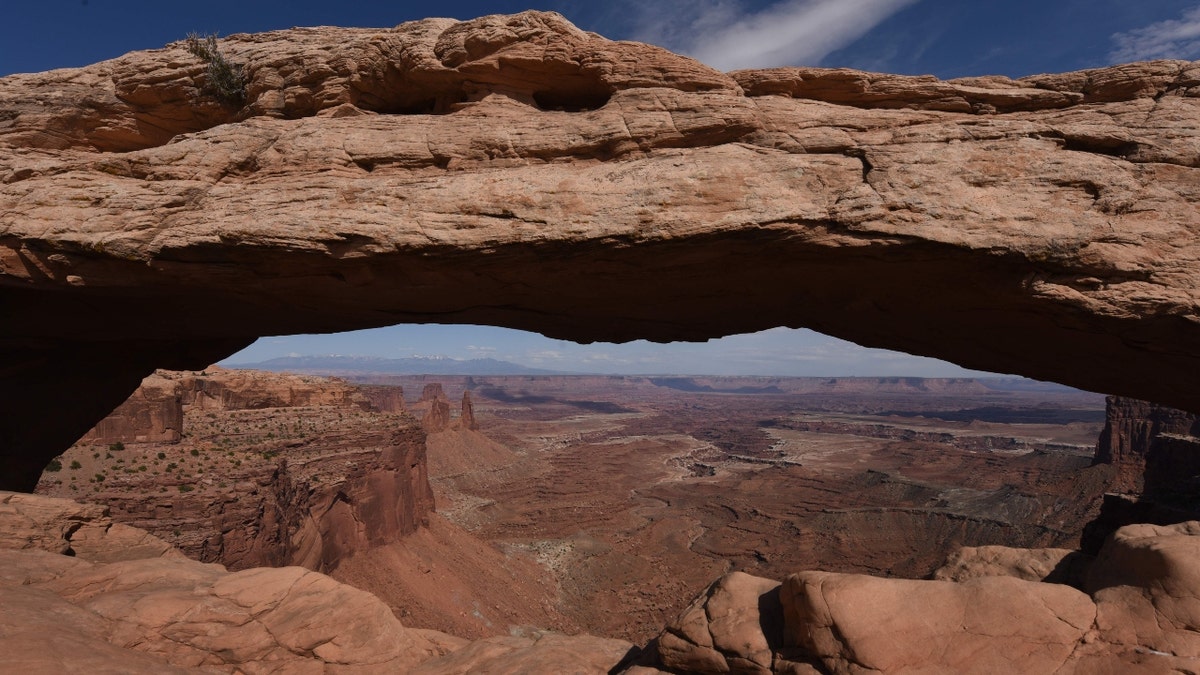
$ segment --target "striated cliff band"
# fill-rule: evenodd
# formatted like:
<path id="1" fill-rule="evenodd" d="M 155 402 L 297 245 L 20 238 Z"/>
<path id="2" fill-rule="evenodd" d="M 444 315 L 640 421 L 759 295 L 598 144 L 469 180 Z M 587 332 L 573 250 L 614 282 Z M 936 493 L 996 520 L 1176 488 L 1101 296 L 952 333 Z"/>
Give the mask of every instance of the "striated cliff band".
<path id="1" fill-rule="evenodd" d="M 340 330 L 422 321 L 499 324 L 574 340 L 697 339 L 776 326 L 806 326 L 861 343 L 945 358 L 971 367 L 1033 376 L 1198 411 L 1200 256 L 1197 231 L 1200 66 L 1174 60 L 1015 80 L 984 76 L 952 81 L 847 71 L 792 68 L 721 73 L 661 49 L 583 33 L 557 14 L 528 12 L 466 21 L 430 19 L 387 29 L 300 29 L 225 38 L 219 48 L 249 77 L 242 105 L 212 96 L 203 65 L 181 42 L 90 66 L 0 79 L 0 341 L 6 366 L 0 374 L 0 487 L 31 489 L 42 466 L 126 398 L 155 367 L 202 368 L 262 335 Z M 53 423 L 36 423 L 48 406 L 58 410 Z"/>

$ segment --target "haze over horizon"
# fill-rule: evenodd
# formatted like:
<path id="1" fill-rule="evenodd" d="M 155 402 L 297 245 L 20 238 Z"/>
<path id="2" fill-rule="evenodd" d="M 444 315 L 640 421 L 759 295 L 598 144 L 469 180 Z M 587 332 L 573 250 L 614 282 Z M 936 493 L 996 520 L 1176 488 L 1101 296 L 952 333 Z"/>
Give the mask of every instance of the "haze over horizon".
<path id="1" fill-rule="evenodd" d="M 843 377 L 872 376 L 968 377 L 990 375 L 938 360 L 879 349 L 873 349 L 804 329 L 777 328 L 750 334 L 735 335 L 699 343 L 656 344 L 642 340 L 624 344 L 598 343 L 583 345 L 516 330 L 485 326 L 402 326 L 327 335 L 311 335 L 262 338 L 248 348 L 222 361 L 222 366 L 253 363 L 285 356 L 365 356 L 385 358 L 448 358 L 464 360 L 490 358 L 529 367 L 574 373 L 641 375 L 738 375 Z"/>
<path id="2" fill-rule="evenodd" d="M 943 78 L 995 74 L 1017 77 L 1044 72 L 1060 72 L 1153 58 L 1200 59 L 1200 3 L 1193 0 L 1151 0 L 1135 4 L 1116 0 L 1046 2 L 966 3 L 943 0 L 725 0 L 589 3 L 578 0 L 519 1 L 501 0 L 452 0 L 396 6 L 358 0 L 335 3 L 273 0 L 251 3 L 215 0 L 205 3 L 152 3 L 147 0 L 60 0 L 12 4 L 0 29 L 0 75 L 85 65 L 134 50 L 157 48 L 193 32 L 227 34 L 316 25 L 389 26 L 430 16 L 472 17 L 532 9 L 559 11 L 581 28 L 615 39 L 635 39 L 661 45 L 722 69 L 793 65 L 844 67 L 905 74 L 932 74 Z M 578 372 L 645 374 L 815 375 L 820 376 L 887 375 L 950 377 L 982 374 L 943 361 L 861 346 L 810 331 L 779 328 L 698 343 L 656 344 L 640 341 L 624 345 L 600 344 L 584 346 L 509 329 L 471 326 L 411 325 L 340 334 L 264 338 L 222 363 L 259 361 L 289 354 L 341 354 L 397 358 L 418 355 L 465 359 L 491 357 L 533 367 Z"/>

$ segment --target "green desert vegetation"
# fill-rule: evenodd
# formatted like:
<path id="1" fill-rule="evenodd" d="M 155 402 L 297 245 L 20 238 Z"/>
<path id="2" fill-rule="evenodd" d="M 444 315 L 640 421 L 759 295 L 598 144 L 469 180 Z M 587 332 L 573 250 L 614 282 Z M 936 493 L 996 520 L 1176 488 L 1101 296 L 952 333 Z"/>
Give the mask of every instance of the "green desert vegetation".
<path id="1" fill-rule="evenodd" d="M 208 35 L 202 36 L 194 32 L 187 35 L 186 46 L 189 52 L 207 64 L 206 74 L 207 78 L 203 89 L 224 103 L 239 105 L 244 102 L 246 94 L 245 89 L 246 84 L 242 67 L 229 61 L 219 49 L 216 35 Z"/>

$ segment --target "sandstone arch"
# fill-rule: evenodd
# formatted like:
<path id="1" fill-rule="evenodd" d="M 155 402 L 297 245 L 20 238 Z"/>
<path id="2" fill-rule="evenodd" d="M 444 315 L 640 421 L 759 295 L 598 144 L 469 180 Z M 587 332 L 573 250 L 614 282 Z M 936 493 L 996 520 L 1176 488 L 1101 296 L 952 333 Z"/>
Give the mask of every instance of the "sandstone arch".
<path id="1" fill-rule="evenodd" d="M 179 43 L 83 68 L 0 78 L 0 408 L 0 488 L 31 489 L 42 466 L 119 402 L 155 367 L 204 367 L 262 335 L 343 330 L 421 321 L 501 324 L 574 340 L 689 340 L 780 326 L 805 326 L 858 342 L 1150 400 L 1200 413 L 1200 179 L 1200 64 L 1162 61 L 1018 80 L 996 77 L 955 80 L 796 68 L 722 73 L 651 46 L 613 42 L 579 30 L 555 14 L 528 12 L 462 22 L 429 19 L 388 30 L 318 28 L 229 37 L 221 46 L 248 74 L 247 107 L 235 112 L 209 102 L 195 81 L 202 68 Z"/>

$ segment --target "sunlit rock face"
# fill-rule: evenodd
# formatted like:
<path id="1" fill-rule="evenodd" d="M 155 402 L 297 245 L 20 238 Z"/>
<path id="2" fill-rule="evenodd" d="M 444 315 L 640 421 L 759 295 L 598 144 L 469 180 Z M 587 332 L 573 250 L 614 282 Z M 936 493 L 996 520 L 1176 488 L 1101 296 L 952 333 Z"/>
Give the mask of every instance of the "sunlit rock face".
<path id="1" fill-rule="evenodd" d="M 143 528 L 165 538 L 190 557 L 236 569 L 264 566 L 297 565 L 325 573 L 356 553 L 398 541 L 427 523 L 435 505 L 426 458 L 426 435 L 417 419 L 406 414 L 377 411 L 365 393 L 338 379 L 211 367 L 201 372 L 156 371 L 131 396 L 59 459 L 83 475 L 103 471 L 80 492 L 76 483 L 53 479 L 59 474 L 48 472 L 41 490 L 60 496 L 80 497 L 109 505 L 116 520 Z M 395 397 L 387 396 L 382 402 L 395 405 Z M 98 459 L 102 451 L 112 464 Z"/>
<path id="2" fill-rule="evenodd" d="M 806 326 L 866 344 L 942 357 L 976 368 L 1024 374 L 1200 411 L 1193 374 L 1198 371 L 1197 114 L 1198 65 L 1166 60 L 1018 80 L 994 77 L 950 81 L 807 68 L 721 73 L 662 49 L 583 33 L 556 14 L 528 12 L 466 21 L 428 20 L 386 29 L 301 29 L 227 38 L 219 47 L 249 76 L 243 107 L 226 104 L 209 94 L 202 64 L 179 43 L 82 68 L 2 78 L 0 94 L 0 297 L 6 317 L 0 337 L 6 355 L 0 404 L 13 411 L 0 428 L 5 485 L 29 488 L 38 469 L 126 397 L 154 367 L 203 367 L 261 335 L 353 329 L 409 321 L 467 322 L 511 326 L 575 340 L 697 339 L 776 326 Z M 67 382 L 81 395 L 64 400 L 48 381 Z M 54 428 L 33 422 L 54 401 Z"/>

